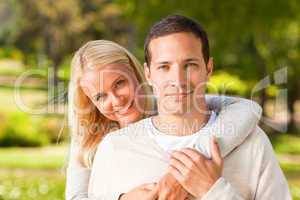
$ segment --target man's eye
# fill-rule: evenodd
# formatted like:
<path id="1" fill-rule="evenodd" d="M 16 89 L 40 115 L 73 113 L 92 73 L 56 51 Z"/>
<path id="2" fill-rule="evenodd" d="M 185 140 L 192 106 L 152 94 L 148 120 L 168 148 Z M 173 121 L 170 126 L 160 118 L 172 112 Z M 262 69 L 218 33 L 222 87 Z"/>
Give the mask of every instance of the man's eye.
<path id="1" fill-rule="evenodd" d="M 186 67 L 196 67 L 199 66 L 195 63 L 188 63 L 187 62 Z"/>
<path id="2" fill-rule="evenodd" d="M 163 69 L 164 70 L 168 68 L 168 66 L 166 65 L 165 65 L 158 66 L 158 69 Z"/>

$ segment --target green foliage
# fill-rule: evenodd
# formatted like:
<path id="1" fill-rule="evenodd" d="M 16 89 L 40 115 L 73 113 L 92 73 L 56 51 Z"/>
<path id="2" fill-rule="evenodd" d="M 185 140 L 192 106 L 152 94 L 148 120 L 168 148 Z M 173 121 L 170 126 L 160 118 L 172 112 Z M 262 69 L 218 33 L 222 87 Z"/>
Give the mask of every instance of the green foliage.
<path id="1" fill-rule="evenodd" d="M 10 89 L 6 88 L 0 88 L 0 111 L 0 119 L 2 123 L 0 123 L 0 141 L 5 136 L 6 140 L 11 137 L 26 138 L 21 135 L 29 133 L 30 138 L 35 137 L 39 140 L 45 136 L 47 137 L 47 143 L 60 143 L 64 141 L 68 138 L 68 127 L 66 124 L 66 120 L 65 115 L 52 114 L 53 115 L 48 114 L 32 115 L 20 111 L 20 105 L 17 105 L 14 96 L 14 91 Z M 25 107 L 26 105 L 29 109 L 38 110 L 43 108 L 47 109 L 47 92 L 40 90 L 27 89 L 29 90 L 21 89 L 20 94 Z M 66 109 L 62 103 L 58 105 L 54 105 L 62 109 Z M 11 119 L 13 118 L 17 118 L 17 120 Z M 11 133 L 15 133 L 12 136 Z"/>
<path id="2" fill-rule="evenodd" d="M 246 83 L 237 76 L 235 75 L 233 75 L 223 71 L 218 71 L 220 72 L 216 72 L 210 79 L 208 85 L 208 92 L 210 93 L 225 94 L 236 95 L 245 96 L 246 93 L 248 88 L 247 87 Z"/>
<path id="3" fill-rule="evenodd" d="M 49 139 L 45 133 L 38 129 L 38 127 L 32 119 L 27 115 L 19 112 L 20 113 L 12 113 L 7 120 L 0 136 L 0 146 L 20 146 L 27 147 L 42 146 L 47 144 L 50 142 Z"/>
<path id="4" fill-rule="evenodd" d="M 69 136 L 67 122 L 66 118 L 63 117 L 65 116 L 52 115 L 54 116 L 43 116 L 39 118 L 38 129 L 43 131 L 47 136 L 52 144 L 55 144 L 63 142 L 67 140 Z"/>
<path id="5" fill-rule="evenodd" d="M 71 69 L 71 59 L 73 59 L 69 56 L 66 56 L 66 57 L 62 63 L 59 68 L 58 75 L 61 80 L 69 81 L 68 80 L 70 79 Z"/>
<path id="6" fill-rule="evenodd" d="M 275 151 L 278 153 L 296 154 L 300 154 L 300 136 L 297 136 L 297 134 L 289 134 L 285 133 L 277 134 L 273 133 L 270 137 L 272 143 Z"/>
<path id="7" fill-rule="evenodd" d="M 6 47 L 8 48 L 0 48 L 0 59 L 7 58 L 14 60 L 21 61 L 24 59 L 24 55 L 23 55 L 22 51 L 19 50 L 19 49 L 11 47 Z"/>
<path id="8" fill-rule="evenodd" d="M 38 116 L 34 117 L 27 114 L 20 112 L 16 112 L 11 114 L 6 113 L 2 113 L 0 117 L 0 121 L 2 118 L 2 122 L 0 126 L 0 146 L 15 146 L 32 147 L 43 146 L 49 144 L 49 143 L 54 144 L 61 143 L 67 140 L 69 136 L 68 133 L 68 128 L 66 124 L 66 119 L 62 116 L 55 115 L 43 116 Z"/>

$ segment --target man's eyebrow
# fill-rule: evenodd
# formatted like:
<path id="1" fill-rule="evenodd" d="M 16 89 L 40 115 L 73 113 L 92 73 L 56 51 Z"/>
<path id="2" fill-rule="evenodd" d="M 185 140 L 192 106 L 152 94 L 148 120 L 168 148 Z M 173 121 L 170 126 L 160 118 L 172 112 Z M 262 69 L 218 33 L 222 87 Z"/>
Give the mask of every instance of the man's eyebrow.
<path id="1" fill-rule="evenodd" d="M 172 62 L 168 61 L 158 61 L 160 62 L 155 62 L 156 65 L 163 64 L 170 64 Z"/>
<path id="2" fill-rule="evenodd" d="M 195 63 L 195 61 L 199 62 L 201 60 L 198 58 L 188 58 L 182 61 L 185 62 L 189 62 L 194 61 Z M 164 64 L 169 64 L 172 62 L 168 61 L 159 61 L 157 62 L 153 63 L 157 65 Z"/>
<path id="3" fill-rule="evenodd" d="M 196 61 L 200 61 L 200 59 L 196 58 L 190 58 L 183 60 L 186 62 Z"/>

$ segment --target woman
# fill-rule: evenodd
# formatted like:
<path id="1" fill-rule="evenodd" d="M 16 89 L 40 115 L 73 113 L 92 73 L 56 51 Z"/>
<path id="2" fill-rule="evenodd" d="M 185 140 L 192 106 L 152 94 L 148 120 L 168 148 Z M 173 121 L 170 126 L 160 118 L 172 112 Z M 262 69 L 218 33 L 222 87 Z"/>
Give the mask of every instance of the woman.
<path id="1" fill-rule="evenodd" d="M 105 135 L 112 131 L 126 126 L 155 113 L 154 102 L 149 89 L 144 78 L 141 65 L 133 55 L 125 49 L 117 44 L 109 41 L 102 40 L 90 41 L 77 51 L 72 61 L 72 67 L 71 78 L 69 88 L 69 117 L 72 135 L 69 165 L 67 171 L 67 177 L 66 200 L 87 198 L 88 184 L 89 183 L 90 171 L 97 146 Z M 260 107 L 256 104 L 252 104 L 251 101 L 234 98 L 228 98 L 214 97 L 207 99 L 209 107 L 215 110 L 222 109 L 219 113 L 218 118 L 224 125 L 228 116 L 234 113 L 242 113 L 237 124 L 231 121 L 231 127 L 235 126 L 240 137 L 229 137 L 232 139 L 224 139 L 223 144 L 227 149 L 221 149 L 223 156 L 243 141 L 248 134 L 251 126 L 255 126 L 258 120 L 257 115 L 260 116 Z M 148 185 L 142 185 L 121 196 L 121 199 L 140 199 Z M 218 134 L 226 133 L 226 129 L 222 130 L 218 129 L 216 121 L 212 128 Z M 221 108 L 225 103 L 226 109 Z"/>

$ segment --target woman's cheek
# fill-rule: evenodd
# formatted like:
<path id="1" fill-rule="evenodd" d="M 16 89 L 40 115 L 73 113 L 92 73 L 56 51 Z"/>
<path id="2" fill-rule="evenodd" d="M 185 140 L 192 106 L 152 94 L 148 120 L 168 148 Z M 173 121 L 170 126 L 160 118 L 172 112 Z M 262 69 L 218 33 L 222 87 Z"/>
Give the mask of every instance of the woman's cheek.
<path id="1" fill-rule="evenodd" d="M 102 105 L 99 105 L 98 103 L 97 107 L 100 112 L 101 113 L 105 115 L 107 115 L 111 114 L 111 109 L 110 109 L 108 104 L 105 102 L 104 101 Z"/>

